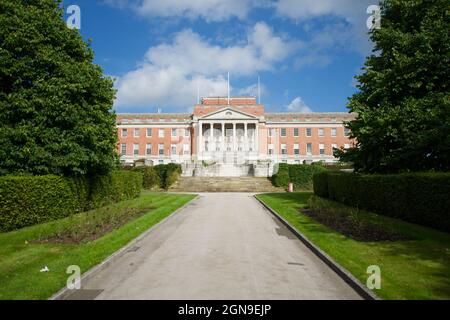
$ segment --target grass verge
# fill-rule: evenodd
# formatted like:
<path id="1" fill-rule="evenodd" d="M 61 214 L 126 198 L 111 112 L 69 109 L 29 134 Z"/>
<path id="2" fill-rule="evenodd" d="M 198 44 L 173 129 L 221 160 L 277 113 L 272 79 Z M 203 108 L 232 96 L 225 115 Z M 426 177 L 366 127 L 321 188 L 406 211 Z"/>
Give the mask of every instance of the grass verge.
<path id="1" fill-rule="evenodd" d="M 360 210 L 358 214 L 362 218 L 383 227 L 388 231 L 394 231 L 412 240 L 382 241 L 357 241 L 334 230 L 301 213 L 300 209 L 308 207 L 308 201 L 314 195 L 309 192 L 285 194 L 263 194 L 256 196 L 279 214 L 293 226 L 350 272 L 364 284 L 367 280 L 367 267 L 371 265 L 378 265 L 381 269 L 382 289 L 373 291 L 383 299 L 450 299 L 450 235 L 442 232 Z M 316 210 L 319 205 L 325 207 L 329 210 L 353 210 L 355 209 L 324 199 L 315 202 Z"/>
<path id="2" fill-rule="evenodd" d="M 104 208 L 81 214 L 74 218 L 67 218 L 18 230 L 13 232 L 0 234 L 0 299 L 47 299 L 65 285 L 67 277 L 66 270 L 69 265 L 78 265 L 84 273 L 99 263 L 142 233 L 168 216 L 177 209 L 193 199 L 196 195 L 181 195 L 145 192 L 138 198 L 118 203 L 107 207 L 109 212 L 114 212 L 119 215 L 125 210 L 134 210 L 139 211 L 145 209 L 146 213 L 120 227 L 109 232 L 97 239 L 78 243 L 37 243 L 43 239 L 50 239 L 60 234 L 62 230 L 66 230 L 83 220 L 83 216 L 101 214 Z M 50 272 L 39 272 L 44 266 L 48 266 Z"/>

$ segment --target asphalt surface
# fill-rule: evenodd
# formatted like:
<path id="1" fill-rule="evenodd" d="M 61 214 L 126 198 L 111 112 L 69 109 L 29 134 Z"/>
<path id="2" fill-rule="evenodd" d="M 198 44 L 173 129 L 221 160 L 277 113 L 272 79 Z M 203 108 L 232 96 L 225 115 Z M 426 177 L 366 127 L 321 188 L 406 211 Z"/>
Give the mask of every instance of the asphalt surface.
<path id="1" fill-rule="evenodd" d="M 359 295 L 276 219 L 250 194 L 231 193 L 223 194 L 202 194 L 182 210 L 155 228 L 122 256 L 106 267 L 96 273 L 82 283 L 82 289 L 67 298 L 72 299 L 216 299 L 220 300 L 227 299 L 266 299 L 270 300 L 287 299 L 361 299 Z"/>

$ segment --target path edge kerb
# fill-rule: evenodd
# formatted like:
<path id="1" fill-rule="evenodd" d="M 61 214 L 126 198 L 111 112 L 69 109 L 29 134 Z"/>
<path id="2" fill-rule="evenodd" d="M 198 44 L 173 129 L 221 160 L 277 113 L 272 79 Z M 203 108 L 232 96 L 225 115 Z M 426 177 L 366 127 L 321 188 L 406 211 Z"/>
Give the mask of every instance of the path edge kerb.
<path id="1" fill-rule="evenodd" d="M 340 277 L 358 293 L 363 299 L 368 300 L 382 300 L 377 295 L 367 288 L 356 278 L 347 270 L 339 264 L 332 258 L 326 253 L 309 240 L 306 236 L 301 233 L 286 220 L 255 195 L 254 194 L 254 198 L 282 223 L 301 241 L 317 256 L 328 266 Z"/>
<path id="2" fill-rule="evenodd" d="M 127 244 L 115 252 L 100 263 L 90 269 L 81 275 L 81 283 L 90 279 L 97 273 L 103 270 L 110 265 L 116 261 L 124 255 L 141 240 L 146 237 L 159 227 L 164 224 L 176 215 L 185 209 L 185 208 L 200 197 L 197 193 L 196 196 L 181 207 L 173 212 L 168 216 L 132 240 Z M 62 300 L 67 297 L 71 295 L 75 290 L 71 290 L 66 287 L 65 286 L 47 300 Z"/>

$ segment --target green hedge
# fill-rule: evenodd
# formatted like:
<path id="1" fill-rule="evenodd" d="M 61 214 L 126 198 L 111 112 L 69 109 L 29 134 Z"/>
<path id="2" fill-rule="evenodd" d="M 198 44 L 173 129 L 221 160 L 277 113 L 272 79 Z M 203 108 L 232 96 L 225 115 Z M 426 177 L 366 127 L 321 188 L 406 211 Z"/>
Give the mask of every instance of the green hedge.
<path id="1" fill-rule="evenodd" d="M 279 165 L 278 163 L 278 172 L 272 176 L 272 182 L 275 186 L 280 187 L 287 187 L 290 181 L 289 172 L 289 165 L 284 163 L 280 163 Z"/>
<path id="2" fill-rule="evenodd" d="M 51 175 L 43 176 L 6 176 L 0 177 L 0 233 L 28 226 L 66 217 L 73 214 L 138 196 L 142 187 L 142 175 L 138 173 L 121 171 L 115 171 L 108 175 L 89 178 L 84 177 L 76 178 L 68 178 Z"/>
<path id="3" fill-rule="evenodd" d="M 0 231 L 8 231 L 30 225 L 41 223 L 50 220 L 60 219 L 74 213 L 77 209 L 76 196 L 73 195 L 70 187 L 64 178 L 51 175 L 46 176 L 6 176 L 0 178 Z"/>
<path id="4" fill-rule="evenodd" d="M 182 172 L 182 170 L 181 165 L 177 164 L 167 164 L 165 165 L 158 165 L 154 167 L 153 167 L 157 174 L 158 174 L 160 182 L 160 187 L 166 190 L 168 190 L 178 179 Z"/>
<path id="5" fill-rule="evenodd" d="M 149 190 L 155 187 L 159 187 L 161 185 L 161 181 L 159 176 L 154 167 L 146 166 L 142 166 L 144 167 L 137 167 L 132 170 L 134 171 L 142 173 L 143 177 L 143 188 Z"/>
<path id="6" fill-rule="evenodd" d="M 314 192 L 319 196 L 328 198 L 345 204 L 406 221 L 450 232 L 450 173 L 414 173 L 390 175 L 363 175 L 348 173 L 329 172 L 314 175 Z"/>
<path id="7" fill-rule="evenodd" d="M 318 163 L 314 163 L 310 165 L 305 164 L 293 165 L 282 163 L 280 163 L 278 173 L 272 176 L 272 181 L 275 186 L 282 187 L 287 187 L 291 181 L 294 185 L 295 189 L 307 189 L 309 190 L 313 188 L 313 175 L 319 172 L 323 172 L 327 170 L 323 165 Z"/>

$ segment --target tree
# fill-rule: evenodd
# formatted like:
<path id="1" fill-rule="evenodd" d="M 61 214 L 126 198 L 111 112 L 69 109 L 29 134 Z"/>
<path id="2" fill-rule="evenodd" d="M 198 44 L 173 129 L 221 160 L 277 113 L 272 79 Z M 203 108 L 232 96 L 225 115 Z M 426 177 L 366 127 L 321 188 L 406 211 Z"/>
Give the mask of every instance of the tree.
<path id="1" fill-rule="evenodd" d="M 349 111 L 357 113 L 357 118 L 348 124 L 352 138 L 356 139 L 356 146 L 346 151 L 338 151 L 341 161 L 353 163 L 357 171 L 386 173 L 390 172 L 435 170 L 446 171 L 450 169 L 450 93 L 449 87 L 450 55 L 450 11 L 447 0 L 384 0 L 381 4 L 381 29 L 375 29 L 370 32 L 370 36 L 375 46 L 373 53 L 365 62 L 364 73 L 357 77 L 359 92 L 349 99 Z"/>
<path id="2" fill-rule="evenodd" d="M 60 0 L 1 0 L 0 8 L 0 173 L 62 174 L 69 175 L 107 173 L 116 162 L 116 137 L 115 115 L 111 110 L 115 93 L 112 80 L 104 76 L 100 67 L 93 64 L 93 51 L 82 39 L 78 31 L 69 29 L 63 20 L 63 11 L 60 6 Z"/>

